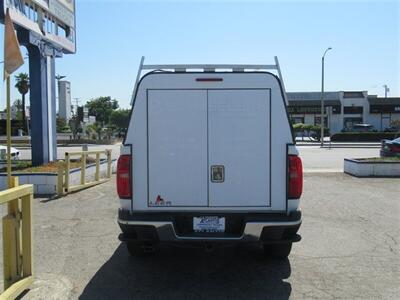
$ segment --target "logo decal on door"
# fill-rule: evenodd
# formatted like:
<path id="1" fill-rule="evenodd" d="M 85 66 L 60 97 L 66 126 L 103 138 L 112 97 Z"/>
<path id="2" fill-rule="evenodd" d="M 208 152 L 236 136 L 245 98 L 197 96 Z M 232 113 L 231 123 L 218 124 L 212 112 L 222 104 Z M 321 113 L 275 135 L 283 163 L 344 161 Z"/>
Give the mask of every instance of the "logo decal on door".
<path id="1" fill-rule="evenodd" d="M 150 201 L 150 206 L 170 206 L 172 205 L 171 201 L 166 201 L 159 195 L 158 195 L 155 201 L 156 202 Z"/>
<path id="2" fill-rule="evenodd" d="M 160 197 L 162 196 L 158 195 L 155 202 L 155 205 L 159 205 L 159 206 L 164 204 L 164 199 Z"/>

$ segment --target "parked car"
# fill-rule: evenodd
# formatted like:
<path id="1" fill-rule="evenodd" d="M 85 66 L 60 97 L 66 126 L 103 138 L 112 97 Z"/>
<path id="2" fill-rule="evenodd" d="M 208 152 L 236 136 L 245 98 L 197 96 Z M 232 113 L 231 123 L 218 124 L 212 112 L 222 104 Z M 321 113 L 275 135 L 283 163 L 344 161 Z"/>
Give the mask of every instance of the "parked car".
<path id="1" fill-rule="evenodd" d="M 267 255 L 282 259 L 289 255 L 293 242 L 297 242 L 302 238 L 297 233 L 302 221 L 299 205 L 303 183 L 302 163 L 291 132 L 282 85 L 279 78 L 268 72 L 252 72 L 238 71 L 233 65 L 232 72 L 211 72 L 208 66 L 196 67 L 205 71 L 190 72 L 188 66 L 180 65 L 167 68 L 177 68 L 185 72 L 155 71 L 148 73 L 140 79 L 133 97 L 133 105 L 130 122 L 117 165 L 117 189 L 120 201 L 118 222 L 122 232 L 118 238 L 125 242 L 131 255 L 139 255 L 157 250 L 159 245 L 165 243 L 196 243 L 210 249 L 220 243 L 256 243 L 263 247 Z M 166 69 L 165 65 L 155 69 Z"/>
<path id="2" fill-rule="evenodd" d="M 342 129 L 342 132 L 377 132 L 373 125 L 369 124 L 354 124 L 354 125 L 350 127 L 346 127 Z"/>
<path id="3" fill-rule="evenodd" d="M 384 131 L 387 132 L 400 132 L 400 127 L 396 126 L 391 126 L 387 128 L 386 127 Z"/>
<path id="4" fill-rule="evenodd" d="M 400 138 L 396 138 L 396 139 L 389 141 L 391 140 L 383 140 L 381 145 L 380 156 L 382 157 L 399 156 L 400 158 Z"/>
<path id="5" fill-rule="evenodd" d="M 5 146 L 0 145 L 0 160 L 6 160 L 7 158 L 7 147 Z M 18 149 L 11 147 L 11 159 L 14 160 L 18 160 L 20 156 L 20 153 Z"/>

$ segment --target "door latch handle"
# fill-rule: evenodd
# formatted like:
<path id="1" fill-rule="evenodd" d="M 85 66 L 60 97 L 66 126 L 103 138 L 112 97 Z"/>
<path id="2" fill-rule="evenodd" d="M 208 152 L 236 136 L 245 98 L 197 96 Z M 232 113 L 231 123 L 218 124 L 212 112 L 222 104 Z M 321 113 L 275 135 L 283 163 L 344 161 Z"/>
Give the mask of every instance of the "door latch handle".
<path id="1" fill-rule="evenodd" d="M 211 166 L 211 182 L 216 183 L 223 183 L 225 180 L 225 167 L 222 165 L 215 165 Z"/>

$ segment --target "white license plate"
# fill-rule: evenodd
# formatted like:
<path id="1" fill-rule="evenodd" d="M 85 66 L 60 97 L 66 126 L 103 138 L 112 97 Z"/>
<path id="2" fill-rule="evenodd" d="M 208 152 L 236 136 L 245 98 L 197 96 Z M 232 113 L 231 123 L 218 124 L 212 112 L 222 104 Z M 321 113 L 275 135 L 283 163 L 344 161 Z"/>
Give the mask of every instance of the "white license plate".
<path id="1" fill-rule="evenodd" d="M 223 217 L 211 216 L 203 216 L 201 217 L 194 217 L 193 220 L 193 228 L 194 232 L 225 232 L 225 218 Z"/>

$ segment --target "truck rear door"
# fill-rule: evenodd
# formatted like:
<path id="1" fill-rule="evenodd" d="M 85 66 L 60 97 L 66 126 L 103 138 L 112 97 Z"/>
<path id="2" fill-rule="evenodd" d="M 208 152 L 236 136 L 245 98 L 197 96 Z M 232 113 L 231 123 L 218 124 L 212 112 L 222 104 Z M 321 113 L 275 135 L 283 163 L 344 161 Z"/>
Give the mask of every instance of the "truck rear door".
<path id="1" fill-rule="evenodd" d="M 148 90 L 147 106 L 148 148 L 148 207 L 271 207 L 270 185 L 271 175 L 271 108 L 269 89 L 208 89 L 206 90 Z"/>
<path id="2" fill-rule="evenodd" d="M 147 101 L 148 166 L 148 207 L 198 207 L 207 206 L 208 197 L 207 192 L 208 170 L 207 153 L 207 90 L 148 90 Z"/>
<path id="3" fill-rule="evenodd" d="M 245 89 L 241 90 L 208 90 L 208 130 L 209 140 L 208 144 L 210 181 L 209 182 L 209 206 L 216 207 L 271 207 L 270 198 L 271 159 L 270 138 L 271 123 L 270 93 L 269 89 Z"/>

